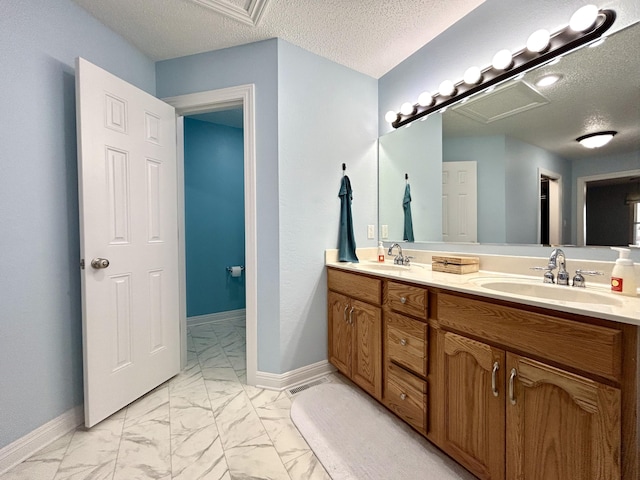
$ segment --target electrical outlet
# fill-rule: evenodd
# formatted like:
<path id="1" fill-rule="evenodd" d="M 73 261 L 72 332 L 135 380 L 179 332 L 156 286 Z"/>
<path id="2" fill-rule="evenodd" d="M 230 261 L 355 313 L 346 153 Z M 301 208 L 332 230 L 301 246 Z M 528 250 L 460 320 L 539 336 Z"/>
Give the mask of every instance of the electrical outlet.
<path id="1" fill-rule="evenodd" d="M 373 225 L 368 225 L 367 230 L 367 238 L 370 239 L 374 239 L 375 235 L 375 226 Z"/>
<path id="2" fill-rule="evenodd" d="M 388 237 L 388 225 L 381 225 L 381 235 L 382 239 L 387 239 Z"/>

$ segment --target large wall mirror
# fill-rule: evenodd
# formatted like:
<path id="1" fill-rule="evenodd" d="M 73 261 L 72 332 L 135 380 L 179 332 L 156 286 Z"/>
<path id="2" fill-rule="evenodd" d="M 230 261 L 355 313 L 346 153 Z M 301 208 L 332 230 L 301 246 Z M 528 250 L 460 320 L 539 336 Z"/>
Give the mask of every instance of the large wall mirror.
<path id="1" fill-rule="evenodd" d="M 487 92 L 483 92 L 442 112 L 389 133 L 379 138 L 379 212 L 380 238 L 386 241 L 402 241 L 404 219 L 403 200 L 406 185 L 405 174 L 409 175 L 415 238 L 416 242 L 444 241 L 511 244 L 640 245 L 640 92 L 640 24 L 637 23 L 606 38 L 602 44 L 583 48 L 565 56 L 556 63 L 544 65 Z M 586 133 L 609 130 L 618 132 L 607 146 L 588 150 L 576 142 L 576 138 Z M 553 75 L 558 79 L 555 83 L 544 85 Z"/>

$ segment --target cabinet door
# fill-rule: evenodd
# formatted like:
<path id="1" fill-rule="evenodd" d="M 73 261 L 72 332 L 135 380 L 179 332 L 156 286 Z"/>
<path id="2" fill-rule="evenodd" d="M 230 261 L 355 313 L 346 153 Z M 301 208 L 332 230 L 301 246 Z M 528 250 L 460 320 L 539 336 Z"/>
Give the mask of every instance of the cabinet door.
<path id="1" fill-rule="evenodd" d="M 503 480 L 505 468 L 504 452 L 505 444 L 505 391 L 504 387 L 505 353 L 488 345 L 448 332 L 444 334 L 443 386 L 442 403 L 444 410 L 443 448 L 456 457 L 458 461 L 483 480 Z"/>
<path id="2" fill-rule="evenodd" d="M 349 310 L 351 307 L 349 298 L 343 295 L 330 291 L 328 293 L 328 307 L 329 335 L 328 339 L 329 357 L 329 361 L 342 373 L 347 377 L 351 377 L 351 365 L 352 349 L 351 328 L 349 322 Z"/>
<path id="3" fill-rule="evenodd" d="M 352 300 L 353 312 L 351 317 L 353 344 L 352 380 L 362 388 L 379 400 L 382 396 L 382 356 L 381 309 L 356 300 Z"/>
<path id="4" fill-rule="evenodd" d="M 507 361 L 508 388 L 514 390 L 507 401 L 507 478 L 517 480 L 614 480 L 620 478 L 620 449 L 621 445 L 620 402 L 620 390 L 514 354 L 508 353 Z"/>

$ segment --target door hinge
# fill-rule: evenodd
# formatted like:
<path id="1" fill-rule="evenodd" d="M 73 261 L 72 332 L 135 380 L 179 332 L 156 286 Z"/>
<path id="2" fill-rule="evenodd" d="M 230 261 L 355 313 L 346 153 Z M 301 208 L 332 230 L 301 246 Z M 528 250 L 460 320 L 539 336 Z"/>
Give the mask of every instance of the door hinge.
<path id="1" fill-rule="evenodd" d="M 85 269 L 85 261 L 86 260 L 82 259 L 80 261 L 80 267 L 81 269 Z"/>

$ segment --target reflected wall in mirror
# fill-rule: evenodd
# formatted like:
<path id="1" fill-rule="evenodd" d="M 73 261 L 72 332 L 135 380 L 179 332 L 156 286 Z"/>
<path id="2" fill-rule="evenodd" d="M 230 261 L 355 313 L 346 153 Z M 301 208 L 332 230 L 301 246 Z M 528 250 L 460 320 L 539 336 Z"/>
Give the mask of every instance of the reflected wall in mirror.
<path id="1" fill-rule="evenodd" d="M 586 195 L 591 180 L 606 177 L 637 177 L 640 169 L 640 70 L 640 25 L 636 24 L 610 36 L 599 46 L 583 48 L 564 57 L 558 63 L 542 66 L 487 93 L 480 93 L 466 102 L 455 105 L 442 114 L 442 162 L 475 162 L 477 169 L 477 241 L 483 243 L 611 245 L 634 243 L 636 224 L 634 202 L 615 202 L 611 195 Z M 380 225 L 389 224 L 389 241 L 401 241 L 401 236 L 393 235 L 403 217 L 382 207 L 393 201 L 387 197 L 389 177 L 380 172 Z M 416 212 L 423 191 L 415 180 L 412 184 L 415 241 L 433 241 L 434 236 L 420 237 L 416 217 L 433 218 L 443 213 L 443 202 L 425 201 L 430 211 Z M 587 150 L 574 140 L 582 134 L 613 129 L 618 132 L 611 143 L 599 149 Z M 410 170 L 404 150 L 423 141 L 419 131 L 407 129 L 404 143 L 394 143 L 404 157 L 402 168 Z M 614 236 L 608 234 L 614 230 L 597 215 L 588 213 L 609 211 L 607 218 L 627 219 Z M 384 169 L 392 169 L 397 152 L 388 147 L 385 151 Z M 560 79 L 555 84 L 544 86 L 537 82 L 554 74 Z M 442 168 L 434 165 L 429 173 L 431 177 L 440 175 Z M 606 206 L 596 200 L 603 197 L 607 198 Z M 469 221 L 457 221 L 455 226 L 466 225 Z M 384 138 L 398 131 L 380 137 L 380 146 L 384 143 Z M 628 232 L 623 239 L 620 231 Z"/>

